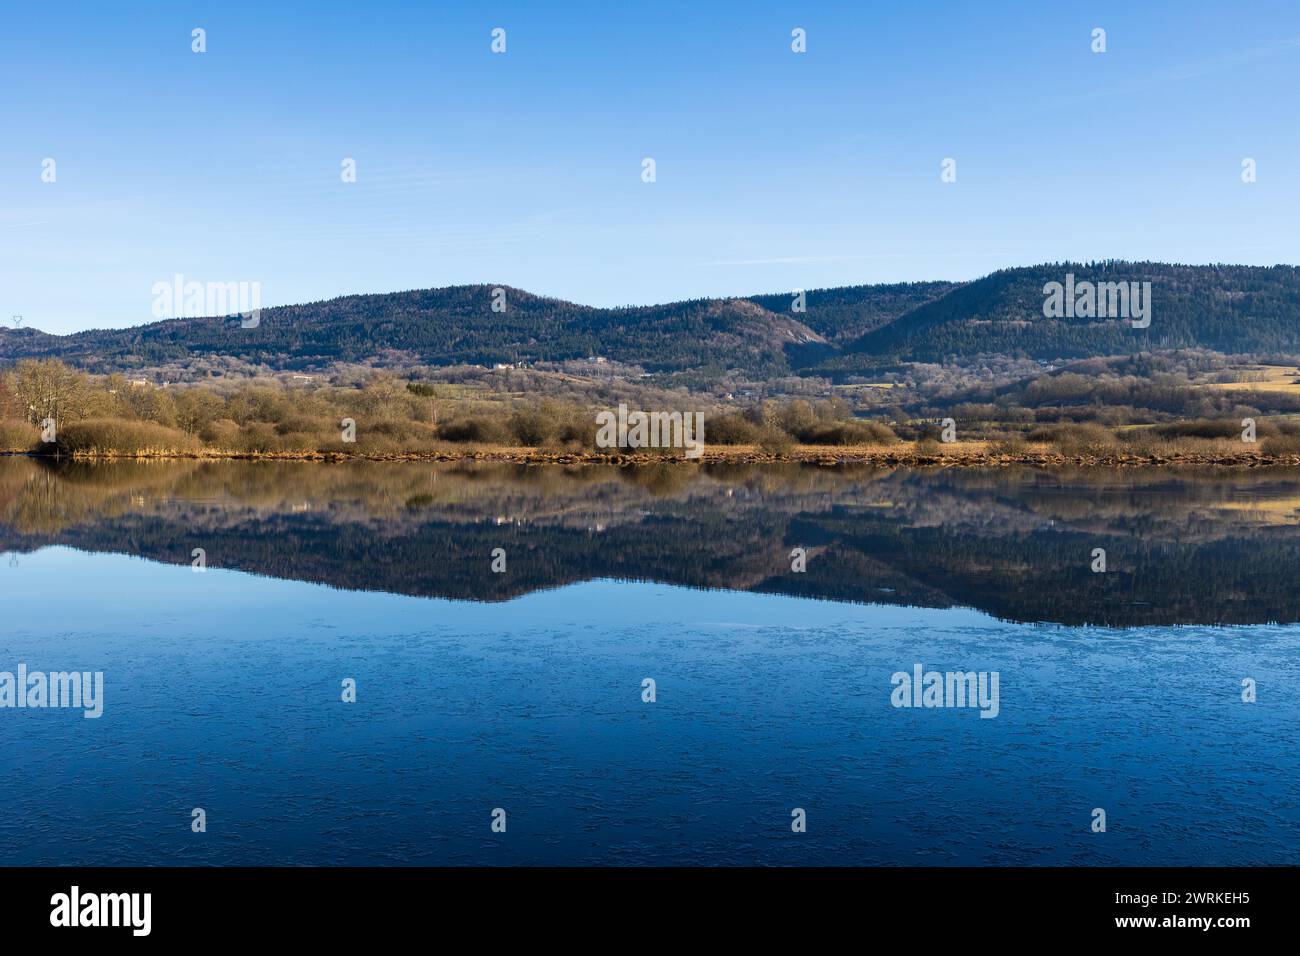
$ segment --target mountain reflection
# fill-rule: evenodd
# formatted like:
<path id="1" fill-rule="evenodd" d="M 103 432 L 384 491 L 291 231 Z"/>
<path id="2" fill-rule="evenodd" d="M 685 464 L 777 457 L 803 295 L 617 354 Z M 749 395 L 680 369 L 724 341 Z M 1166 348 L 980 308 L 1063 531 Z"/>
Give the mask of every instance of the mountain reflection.
<path id="1" fill-rule="evenodd" d="M 1127 626 L 1180 623 L 1241 624 L 1300 621 L 1293 570 L 1300 566 L 1300 473 L 1291 471 L 1183 473 L 1170 470 L 1047 471 L 1027 468 L 931 470 L 783 465 L 604 467 L 525 466 L 499 463 L 342 463 L 206 461 L 60 463 L 0 457 L 0 550 L 22 553 L 52 544 L 189 565 L 193 548 L 204 548 L 209 566 L 340 587 L 492 602 L 593 578 L 648 580 L 695 587 L 769 592 L 838 601 L 973 607 L 1008 620 Z M 509 555 L 506 574 L 491 573 L 491 554 L 499 546 Z M 791 571 L 791 550 L 806 548 L 807 571 Z M 1096 574 L 1090 568 L 1094 549 L 1105 549 L 1108 570 Z"/>

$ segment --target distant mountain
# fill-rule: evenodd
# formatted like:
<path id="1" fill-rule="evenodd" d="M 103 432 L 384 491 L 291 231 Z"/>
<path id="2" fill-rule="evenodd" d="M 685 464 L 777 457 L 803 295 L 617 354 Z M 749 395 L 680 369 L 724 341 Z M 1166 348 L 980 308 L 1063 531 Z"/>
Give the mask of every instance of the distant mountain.
<path id="1" fill-rule="evenodd" d="M 257 328 L 242 328 L 238 316 L 174 319 L 122 330 L 96 330 L 55 337 L 29 328 L 0 332 L 0 361 L 31 357 L 56 357 L 97 372 L 137 368 L 217 356 L 290 369 L 402 357 L 428 365 L 553 361 L 599 356 L 659 372 L 737 368 L 759 375 L 790 371 L 786 350 L 826 344 L 822 336 L 793 315 L 775 313 L 747 300 L 701 300 L 646 307 L 597 309 L 505 288 L 505 310 L 492 311 L 493 286 L 464 286 L 387 294 L 350 296 L 311 304 L 263 309 Z"/>
<path id="2" fill-rule="evenodd" d="M 1049 360 L 1125 354 L 1155 349 L 1198 347 L 1229 353 L 1300 353 L 1300 267 L 1186 266 L 1155 263 L 1108 262 L 1087 264 L 1062 263 L 1004 270 L 969 283 L 922 282 L 807 291 L 805 311 L 795 312 L 792 291 L 721 300 L 695 300 L 652 306 L 599 309 L 505 288 L 505 311 L 492 311 L 493 287 L 484 285 L 353 296 L 308 304 L 264 309 L 258 328 L 242 328 L 237 317 L 172 319 L 128 329 L 95 330 L 58 337 L 28 327 L 0 331 L 0 361 L 53 356 L 99 373 L 225 359 L 283 369 L 324 367 L 337 362 L 439 365 L 558 361 L 598 356 L 658 373 L 687 373 L 698 381 L 730 372 L 754 379 L 797 373 L 841 376 L 904 361 L 942 362 L 992 354 Z M 1138 329 L 1125 319 L 1044 315 L 1044 285 L 1065 280 L 1068 273 L 1077 282 L 1151 282 L 1152 320 L 1148 328 Z"/>
<path id="3" fill-rule="evenodd" d="M 1156 349 L 1203 348 L 1227 353 L 1300 352 L 1300 267 L 1188 266 L 1148 263 L 1113 262 L 1087 265 L 1067 263 L 1003 270 L 962 286 L 846 343 L 840 353 L 823 365 L 826 370 L 850 370 L 859 365 L 874 366 L 887 359 L 940 362 L 956 357 L 992 354 L 1048 360 L 1117 355 Z M 1135 328 L 1131 321 L 1082 315 L 1050 318 L 1044 315 L 1045 285 L 1066 282 L 1067 274 L 1076 283 L 1151 282 L 1151 320 L 1148 328 Z"/>
<path id="4" fill-rule="evenodd" d="M 843 343 L 885 326 L 922 305 L 938 299 L 958 287 L 958 283 L 939 281 L 873 285 L 811 290 L 806 293 L 806 312 L 798 316 L 804 323 L 830 342 Z M 794 292 L 748 296 L 748 300 L 774 312 L 791 313 L 794 297 Z"/>

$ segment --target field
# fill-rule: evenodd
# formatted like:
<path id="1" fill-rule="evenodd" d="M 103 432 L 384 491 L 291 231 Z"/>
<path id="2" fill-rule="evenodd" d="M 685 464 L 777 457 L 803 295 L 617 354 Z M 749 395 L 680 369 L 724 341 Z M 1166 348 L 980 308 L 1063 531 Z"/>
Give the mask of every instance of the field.
<path id="1" fill-rule="evenodd" d="M 1241 376 L 1238 381 L 1208 383 L 1197 387 L 1202 387 L 1216 390 L 1300 394 L 1300 367 L 1271 365 L 1246 366 L 1233 371 Z"/>

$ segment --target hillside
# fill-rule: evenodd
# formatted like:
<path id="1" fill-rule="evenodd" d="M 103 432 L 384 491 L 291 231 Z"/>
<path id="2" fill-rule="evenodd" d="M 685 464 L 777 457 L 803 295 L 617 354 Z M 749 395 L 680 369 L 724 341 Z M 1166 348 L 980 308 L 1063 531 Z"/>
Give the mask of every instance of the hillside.
<path id="1" fill-rule="evenodd" d="M 1048 361 L 1197 347 L 1231 354 L 1300 353 L 1300 270 L 1295 267 L 1198 266 L 1110 262 L 1089 264 L 1052 264 L 1004 270 L 966 284 L 941 282 L 870 285 L 808 291 L 806 312 L 793 313 L 790 291 L 723 300 L 694 300 L 661 305 L 600 309 L 507 288 L 505 312 L 492 311 L 492 287 L 483 285 L 352 296 L 301 305 L 263 309 L 259 328 L 243 329 L 236 317 L 173 319 L 127 329 L 88 331 L 61 337 L 26 328 L 0 331 L 0 362 L 52 356 L 94 372 L 231 362 L 282 370 L 325 368 L 336 363 L 437 366 L 553 362 L 599 357 L 687 383 L 715 380 L 727 373 L 756 381 L 791 374 L 843 377 L 902 362 L 957 363 L 988 354 Z M 1044 317 L 1044 284 L 1063 281 L 1069 272 L 1079 281 L 1151 282 L 1153 318 L 1149 328 L 1136 329 L 1123 318 Z"/>
<path id="2" fill-rule="evenodd" d="M 958 288 L 844 345 L 843 354 L 824 364 L 824 368 L 842 371 L 877 364 L 883 359 L 935 362 L 984 354 L 1052 360 L 1128 354 L 1141 351 L 1200 348 L 1227 353 L 1294 352 L 1300 349 L 1300 269 L 1295 267 L 1195 266 L 1120 262 L 1088 265 L 1078 264 L 1045 265 L 1001 271 Z M 1063 281 L 1069 272 L 1077 282 L 1151 282 L 1152 307 L 1151 326 L 1140 330 L 1123 319 L 1084 317 L 1044 317 L 1044 285 Z"/>
<path id="3" fill-rule="evenodd" d="M 400 358 L 429 365 L 553 362 L 597 356 L 658 372 L 739 368 L 757 376 L 790 371 L 785 349 L 824 343 L 822 336 L 792 316 L 777 314 L 746 300 L 701 300 L 649 307 L 598 309 L 506 289 L 506 310 L 491 311 L 492 287 L 465 286 L 377 295 L 358 295 L 302 305 L 263 309 L 258 328 L 242 328 L 237 316 L 167 320 L 128 329 L 91 331 L 56 337 L 30 329 L 6 330 L 0 334 L 0 361 L 51 356 L 98 373 L 220 357 L 282 369 L 302 369 L 343 362 L 390 364 Z"/>

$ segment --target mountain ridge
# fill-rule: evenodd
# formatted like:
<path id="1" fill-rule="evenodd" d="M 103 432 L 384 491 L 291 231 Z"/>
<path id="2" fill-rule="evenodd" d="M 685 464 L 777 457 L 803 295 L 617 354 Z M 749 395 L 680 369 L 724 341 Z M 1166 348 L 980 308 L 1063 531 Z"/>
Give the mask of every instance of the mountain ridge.
<path id="1" fill-rule="evenodd" d="M 236 315 L 172 318 L 123 329 L 93 329 L 57 336 L 32 327 L 4 330 L 0 337 L 0 363 L 29 358 L 57 358 L 95 373 L 229 360 L 285 371 L 324 368 L 336 363 L 470 365 L 558 363 L 599 358 L 653 375 L 709 380 L 730 373 L 756 379 L 793 375 L 845 378 L 898 362 L 960 362 L 991 354 L 1042 360 L 1075 359 L 1166 349 L 1201 348 L 1228 353 L 1300 353 L 1300 266 L 1187 265 L 1110 260 L 1090 263 L 1046 263 L 1000 270 L 968 282 L 885 283 L 806 290 L 804 311 L 795 311 L 796 293 L 788 292 L 610 308 L 588 306 L 511 287 L 481 284 L 342 296 L 315 302 L 262 309 L 257 328 L 242 328 Z M 1153 322 L 1140 330 L 1120 318 L 1049 318 L 1043 308 L 1045 283 L 1063 281 L 1068 274 L 1080 281 L 1151 282 Z M 497 290 L 504 290 L 504 311 L 493 311 Z"/>

